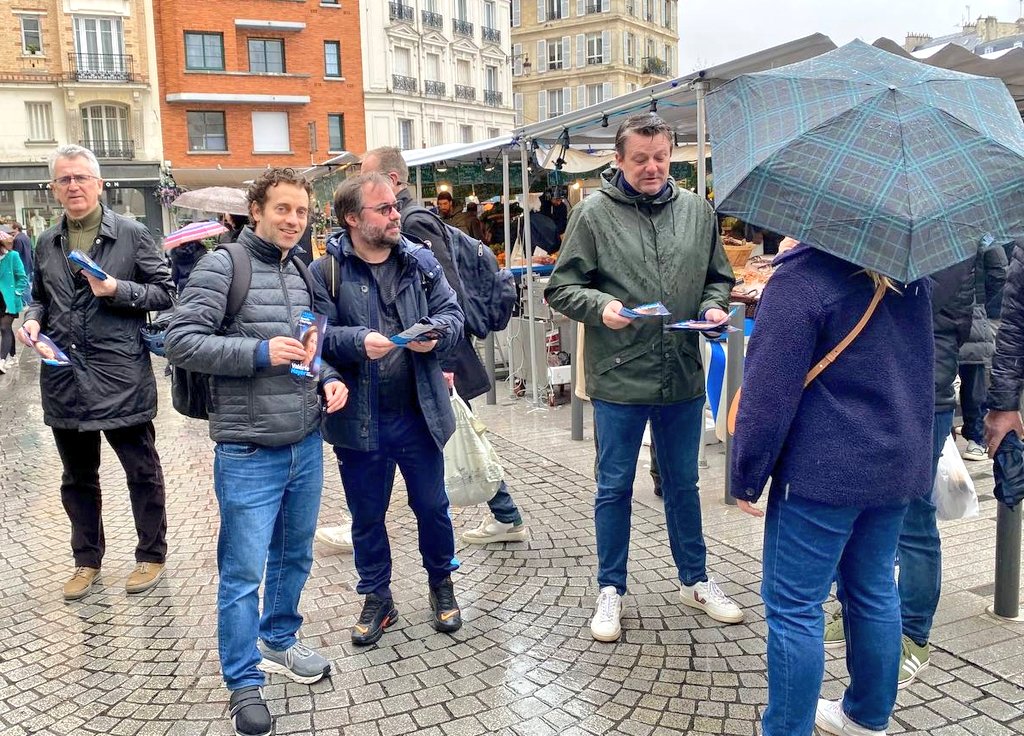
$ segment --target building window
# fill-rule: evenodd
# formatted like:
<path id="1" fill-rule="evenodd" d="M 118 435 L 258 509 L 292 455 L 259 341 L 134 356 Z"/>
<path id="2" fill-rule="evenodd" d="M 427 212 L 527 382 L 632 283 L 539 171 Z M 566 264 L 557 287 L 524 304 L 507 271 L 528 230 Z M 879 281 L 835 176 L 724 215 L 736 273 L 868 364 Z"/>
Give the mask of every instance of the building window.
<path id="1" fill-rule="evenodd" d="M 394 50 L 395 73 L 404 76 L 413 76 L 411 72 L 412 63 L 411 58 L 411 53 L 410 48 L 398 46 Z"/>
<path id="2" fill-rule="evenodd" d="M 460 143 L 471 143 L 473 140 L 473 130 L 471 125 L 459 125 L 460 135 Z"/>
<path id="3" fill-rule="evenodd" d="M 100 158 L 133 158 L 133 144 L 129 131 L 127 107 L 116 105 L 92 105 L 81 108 L 82 130 L 83 138 L 80 144 L 89 149 Z"/>
<path id="4" fill-rule="evenodd" d="M 495 2 L 492 0 L 485 0 L 484 4 L 483 25 L 488 28 L 495 29 L 497 26 L 497 15 Z"/>
<path id="5" fill-rule="evenodd" d="M 547 69 L 552 70 L 564 69 L 563 49 L 561 39 L 547 40 Z"/>
<path id="6" fill-rule="evenodd" d="M 602 37 L 602 33 L 590 33 L 586 35 L 586 62 L 588 65 L 601 64 L 604 62 L 604 53 Z"/>
<path id="7" fill-rule="evenodd" d="M 340 113 L 328 114 L 328 140 L 329 151 L 334 152 L 339 152 L 345 150 L 344 119 L 344 114 Z"/>
<path id="8" fill-rule="evenodd" d="M 285 73 L 284 41 L 280 39 L 248 39 L 249 71 L 255 73 Z"/>
<path id="9" fill-rule="evenodd" d="M 487 130 L 487 135 L 489 139 L 497 138 L 500 134 L 499 128 L 489 127 Z"/>
<path id="10" fill-rule="evenodd" d="M 634 35 L 630 32 L 626 32 L 623 37 L 624 39 L 624 62 L 626 65 L 633 66 L 636 62 L 636 43 Z"/>
<path id="11" fill-rule="evenodd" d="M 290 146 L 288 120 L 288 112 L 252 112 L 253 148 L 253 153 L 290 153 Z"/>
<path id="12" fill-rule="evenodd" d="M 324 41 L 325 70 L 325 76 L 330 77 L 341 77 L 341 68 L 340 45 L 340 41 Z"/>
<path id="13" fill-rule="evenodd" d="M 586 105 L 590 106 L 598 104 L 603 101 L 603 84 L 588 84 L 586 87 Z"/>
<path id="14" fill-rule="evenodd" d="M 41 25 L 40 16 L 35 15 L 20 16 L 22 47 L 23 54 L 34 54 L 42 52 L 41 29 Z"/>
<path id="15" fill-rule="evenodd" d="M 414 148 L 413 137 L 413 121 L 409 119 L 398 119 L 399 135 L 399 147 L 403 150 L 408 150 Z"/>
<path id="16" fill-rule="evenodd" d="M 538 18 L 538 21 L 542 22 L 546 20 L 557 20 L 563 18 L 562 6 L 563 0 L 544 0 L 543 9 L 544 7 L 544 14 Z"/>
<path id="17" fill-rule="evenodd" d="M 120 18 L 111 18 L 75 16 L 73 23 L 75 39 L 76 65 L 78 74 L 92 79 L 95 74 L 100 78 L 118 78 L 126 73 L 128 65 L 127 60 L 123 52 L 124 44 L 122 22 Z"/>
<path id="18" fill-rule="evenodd" d="M 225 112 L 208 112 L 188 111 L 187 116 L 188 146 L 190 151 L 227 151 Z"/>
<path id="19" fill-rule="evenodd" d="M 550 119 L 564 114 L 564 106 L 563 104 L 564 98 L 562 89 L 547 91 L 547 117 Z"/>
<path id="20" fill-rule="evenodd" d="M 443 137 L 443 123 L 439 121 L 432 121 L 429 123 L 430 139 L 430 145 L 435 146 L 440 145 L 444 142 Z"/>
<path id="21" fill-rule="evenodd" d="M 26 102 L 25 106 L 28 125 L 28 141 L 35 142 L 54 142 L 52 116 L 52 105 L 48 102 Z"/>
<path id="22" fill-rule="evenodd" d="M 223 35 L 219 33 L 202 33 L 185 31 L 186 70 L 224 70 Z"/>
<path id="23" fill-rule="evenodd" d="M 459 20 L 465 22 L 469 21 L 467 4 L 467 0 L 455 0 L 455 17 Z"/>

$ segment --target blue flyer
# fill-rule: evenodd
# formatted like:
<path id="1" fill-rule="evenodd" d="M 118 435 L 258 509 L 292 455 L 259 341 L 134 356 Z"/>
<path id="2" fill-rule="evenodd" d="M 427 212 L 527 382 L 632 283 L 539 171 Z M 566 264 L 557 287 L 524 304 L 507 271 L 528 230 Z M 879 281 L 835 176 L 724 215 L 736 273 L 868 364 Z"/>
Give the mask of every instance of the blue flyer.
<path id="1" fill-rule="evenodd" d="M 110 277 L 106 272 L 87 255 L 83 252 L 79 250 L 73 250 L 68 255 L 68 259 L 99 280 L 105 280 Z"/>

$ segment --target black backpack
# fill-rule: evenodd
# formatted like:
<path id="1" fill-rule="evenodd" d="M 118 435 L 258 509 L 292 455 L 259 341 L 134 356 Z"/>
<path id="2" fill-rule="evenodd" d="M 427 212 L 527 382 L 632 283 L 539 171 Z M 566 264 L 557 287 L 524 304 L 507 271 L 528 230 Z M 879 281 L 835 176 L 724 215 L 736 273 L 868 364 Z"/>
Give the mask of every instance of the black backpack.
<path id="1" fill-rule="evenodd" d="M 212 402 L 208 374 L 188 370 L 171 364 L 171 391 L 173 408 L 179 413 L 192 418 L 208 420 Z M 240 310 L 250 288 L 252 275 L 252 265 L 249 254 L 241 244 L 234 242 L 218 244 L 217 250 L 226 250 L 231 258 L 232 270 L 224 318 L 215 334 L 224 335 Z M 293 258 L 293 262 L 306 284 L 312 304 L 314 292 L 312 279 L 305 264 L 301 261 Z"/>
<path id="2" fill-rule="evenodd" d="M 484 338 L 490 333 L 503 330 L 509 323 L 517 296 L 513 274 L 510 270 L 499 268 L 497 259 L 490 247 L 459 229 L 447 224 L 437 215 L 422 207 L 410 205 L 403 210 L 403 220 L 407 215 L 424 213 L 436 219 L 441 225 L 445 240 L 457 269 L 463 292 L 461 306 L 464 312 L 466 330 L 475 337 Z"/>

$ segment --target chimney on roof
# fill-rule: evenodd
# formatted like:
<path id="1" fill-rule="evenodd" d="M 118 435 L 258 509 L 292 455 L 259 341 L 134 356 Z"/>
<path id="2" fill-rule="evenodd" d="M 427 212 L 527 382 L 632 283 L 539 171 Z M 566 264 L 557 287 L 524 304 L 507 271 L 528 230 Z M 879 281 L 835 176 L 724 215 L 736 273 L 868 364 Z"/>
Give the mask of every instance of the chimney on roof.
<path id="1" fill-rule="evenodd" d="M 912 52 L 932 40 L 932 38 L 929 34 L 923 33 L 916 33 L 908 32 L 905 38 L 904 49 L 909 52 Z"/>
<path id="2" fill-rule="evenodd" d="M 978 34 L 981 40 L 984 42 L 992 41 L 1000 37 L 998 19 L 994 16 L 987 16 L 979 23 Z"/>

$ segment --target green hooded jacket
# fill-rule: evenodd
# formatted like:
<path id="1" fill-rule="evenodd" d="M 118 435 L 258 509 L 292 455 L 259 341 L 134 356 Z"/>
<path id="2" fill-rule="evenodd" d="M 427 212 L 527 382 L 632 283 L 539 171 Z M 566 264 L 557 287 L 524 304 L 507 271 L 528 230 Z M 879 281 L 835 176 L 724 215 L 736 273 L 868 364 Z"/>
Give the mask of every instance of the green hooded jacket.
<path id="1" fill-rule="evenodd" d="M 674 321 L 699 318 L 708 308 L 727 309 L 734 276 L 718 235 L 717 220 L 711 207 L 695 194 L 679 189 L 671 179 L 662 194 L 630 196 L 619 187 L 618 170 L 604 172 L 601 189 L 572 210 L 558 260 L 544 293 L 551 308 L 585 325 L 585 365 L 587 393 L 593 398 L 616 403 L 661 405 L 700 398 L 705 390 L 698 334 L 691 332 L 663 332 L 663 325 Z M 606 328 L 601 317 L 606 304 L 617 299 L 627 308 L 661 300 L 672 314 L 664 318 L 640 318 L 621 330 Z"/>

